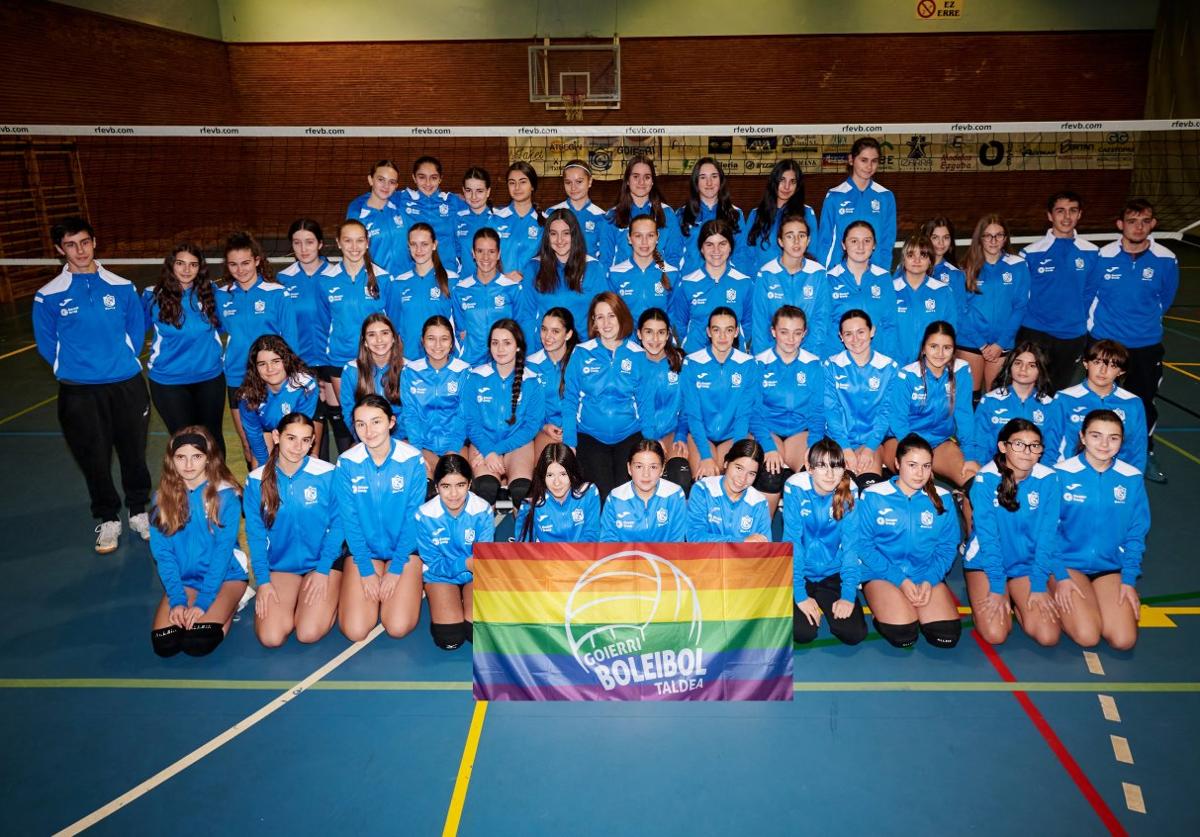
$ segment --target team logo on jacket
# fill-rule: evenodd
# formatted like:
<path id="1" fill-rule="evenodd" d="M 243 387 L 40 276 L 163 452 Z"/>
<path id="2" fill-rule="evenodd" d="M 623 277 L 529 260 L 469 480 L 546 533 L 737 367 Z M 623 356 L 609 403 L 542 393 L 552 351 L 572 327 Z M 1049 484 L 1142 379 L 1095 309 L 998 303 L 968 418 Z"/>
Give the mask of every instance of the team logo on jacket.
<path id="1" fill-rule="evenodd" d="M 877 200 L 871 200 L 870 204 L 872 212 L 877 213 L 881 211 L 881 202 Z"/>
<path id="2" fill-rule="evenodd" d="M 458 389 L 458 382 L 452 380 L 447 383 L 447 392 L 452 395 L 457 393 Z"/>
<path id="3" fill-rule="evenodd" d="M 529 227 L 527 231 L 527 236 L 529 239 L 533 239 L 537 238 L 539 227 Z"/>
<path id="4" fill-rule="evenodd" d="M 316 502 L 318 498 L 318 489 L 314 486 L 307 486 L 304 491 L 304 499 L 307 504 L 312 504 Z"/>
<path id="5" fill-rule="evenodd" d="M 466 544 L 470 544 L 474 542 L 476 535 L 475 528 L 466 528 L 464 531 L 464 541 Z"/>
<path id="6" fill-rule="evenodd" d="M 265 312 L 266 306 L 264 300 L 257 300 L 254 304 L 254 309 L 255 313 L 260 314 Z"/>
<path id="7" fill-rule="evenodd" d="M 585 231 L 590 233 L 595 231 L 595 222 L 590 220 L 584 222 Z"/>
<path id="8" fill-rule="evenodd" d="M 1001 277 L 1002 279 L 1002 283 L 1006 285 L 1011 285 L 1013 281 L 1013 276 L 1011 272 L 1004 272 Z"/>
<path id="9" fill-rule="evenodd" d="M 747 515 L 743 515 L 740 520 L 740 531 L 746 532 L 750 530 L 753 524 L 753 521 L 751 517 Z"/>
<path id="10" fill-rule="evenodd" d="M 870 391 L 879 391 L 881 384 L 881 379 L 877 376 L 873 376 L 868 379 L 868 387 Z"/>
<path id="11" fill-rule="evenodd" d="M 433 300 L 439 299 L 441 296 L 441 291 L 439 287 L 435 286 L 430 289 L 430 299 Z"/>
<path id="12" fill-rule="evenodd" d="M 935 300 L 931 299 L 926 299 L 924 303 L 925 311 L 930 313 L 935 312 L 936 308 L 936 304 Z"/>
<path id="13" fill-rule="evenodd" d="M 283 402 L 280 406 L 280 410 L 281 416 L 286 416 L 292 412 L 292 405 L 287 402 Z"/>
<path id="14" fill-rule="evenodd" d="M 585 517 L 583 509 L 580 508 L 572 509 L 571 516 L 572 521 L 577 524 L 584 522 Z"/>
<path id="15" fill-rule="evenodd" d="M 1045 419 L 1043 411 L 1039 410 L 1034 410 L 1032 414 L 1032 418 L 1035 423 L 1040 425 L 1040 424 L 1044 423 Z"/>
<path id="16" fill-rule="evenodd" d="M 449 207 L 445 204 L 439 205 L 439 215 L 444 216 L 442 217 L 448 216 L 449 212 Z"/>
<path id="17" fill-rule="evenodd" d="M 678 373 L 670 370 L 667 374 L 667 382 L 673 384 L 678 382 L 679 377 Z"/>
<path id="18" fill-rule="evenodd" d="M 106 309 L 112 309 L 116 307 L 116 301 L 115 296 L 109 294 L 105 294 L 102 299 L 104 305 Z"/>
<path id="19" fill-rule="evenodd" d="M 881 288 L 878 286 L 871 286 L 871 297 L 874 299 L 881 299 Z"/>
<path id="20" fill-rule="evenodd" d="M 668 510 L 664 509 L 659 509 L 656 513 L 656 519 L 657 523 L 661 525 L 667 523 L 669 518 Z"/>
<path id="21" fill-rule="evenodd" d="M 391 479 L 391 487 L 394 493 L 404 490 L 405 481 L 403 476 L 399 475 L 394 475 Z"/>
<path id="22" fill-rule="evenodd" d="M 632 371 L 632 362 L 630 358 L 626 358 L 621 361 L 621 371 L 626 373 Z"/>
<path id="23" fill-rule="evenodd" d="M 807 380 L 806 373 L 802 371 L 796 373 L 796 384 L 802 386 L 806 385 Z"/>
<path id="24" fill-rule="evenodd" d="M 742 381 L 742 377 L 740 373 L 734 373 L 731 377 L 731 382 L 732 386 L 737 387 L 741 385 Z"/>
<path id="25" fill-rule="evenodd" d="M 1114 499 L 1116 503 L 1124 503 L 1127 495 L 1127 490 L 1125 486 L 1119 485 L 1114 487 L 1113 492 Z"/>
<path id="26" fill-rule="evenodd" d="M 1149 280 L 1153 278 L 1155 269 L 1148 267 L 1143 270 L 1142 275 L 1142 280 Z"/>
<path id="27" fill-rule="evenodd" d="M 803 298 L 809 300 L 814 299 L 814 287 L 806 285 L 803 289 L 802 294 Z"/>
<path id="28" fill-rule="evenodd" d="M 922 528 L 932 528 L 934 516 L 932 512 L 927 510 L 921 512 L 921 524 Z"/>
<path id="29" fill-rule="evenodd" d="M 665 291 L 660 282 L 654 284 L 654 296 L 665 296 Z"/>
<path id="30" fill-rule="evenodd" d="M 729 302 L 735 302 L 737 297 L 737 293 L 736 289 L 731 288 L 726 290 L 726 300 Z"/>
<path id="31" fill-rule="evenodd" d="M 887 516 L 894 510 L 890 507 L 885 507 L 880 509 L 876 519 L 877 525 L 884 526 L 895 526 L 897 522 L 896 518 Z"/>
<path id="32" fill-rule="evenodd" d="M 1113 411 L 1121 418 L 1122 422 L 1126 422 L 1126 412 L 1122 409 L 1118 408 Z"/>
<path id="33" fill-rule="evenodd" d="M 1085 267 L 1085 263 L 1084 259 L 1080 258 L 1075 258 L 1075 268 L 1078 270 L 1083 270 Z"/>
<path id="34" fill-rule="evenodd" d="M 1040 494 L 1036 491 L 1030 491 L 1027 496 L 1027 501 L 1031 510 L 1037 509 L 1040 502 Z"/>
<path id="35" fill-rule="evenodd" d="M 492 308 L 504 308 L 504 297 L 500 296 L 493 296 L 492 299 Z"/>

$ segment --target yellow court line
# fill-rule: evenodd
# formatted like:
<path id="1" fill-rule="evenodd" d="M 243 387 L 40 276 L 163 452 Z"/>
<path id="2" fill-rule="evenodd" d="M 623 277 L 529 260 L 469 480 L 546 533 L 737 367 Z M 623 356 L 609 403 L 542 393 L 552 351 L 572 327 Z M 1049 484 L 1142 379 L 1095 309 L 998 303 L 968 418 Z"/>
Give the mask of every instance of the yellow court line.
<path id="1" fill-rule="evenodd" d="M 1160 442 L 1177 453 L 1183 456 L 1199 466 L 1200 464 L 1200 458 L 1171 442 L 1160 434 L 1155 434 L 1154 438 L 1156 442 Z"/>
<path id="2" fill-rule="evenodd" d="M 36 343 L 32 343 L 24 347 L 1 355 L 0 356 L 0 360 L 6 359 L 13 356 L 20 354 L 36 347 Z"/>
<path id="3" fill-rule="evenodd" d="M 443 837 L 456 837 L 459 827 L 480 738 L 489 702 L 481 700 L 476 702 L 472 718 L 443 831 Z"/>
<path id="4" fill-rule="evenodd" d="M 56 395 L 23 409 L 0 420 L 0 425 L 3 425 L 31 412 L 56 400 L 59 397 Z"/>
<path id="5" fill-rule="evenodd" d="M 1164 366 L 1171 369 L 1176 372 L 1197 381 L 1200 381 L 1200 377 L 1194 373 L 1181 368 L 1177 368 L 1181 365 L 1171 362 L 1164 363 Z"/>
<path id="6" fill-rule="evenodd" d="M 1200 319 L 1196 319 L 1181 317 L 1170 315 L 1164 315 L 1164 319 L 1192 323 L 1200 324 Z"/>
<path id="7" fill-rule="evenodd" d="M 1171 363 L 1176 366 L 1193 367 L 1200 366 L 1200 362 L 1184 362 L 1172 361 Z"/>

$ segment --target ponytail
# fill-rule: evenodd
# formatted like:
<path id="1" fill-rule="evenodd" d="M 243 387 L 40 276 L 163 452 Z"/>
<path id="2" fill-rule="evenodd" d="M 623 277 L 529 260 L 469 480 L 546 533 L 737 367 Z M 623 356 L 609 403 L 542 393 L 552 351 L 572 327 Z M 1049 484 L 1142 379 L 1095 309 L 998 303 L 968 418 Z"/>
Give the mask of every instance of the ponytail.
<path id="1" fill-rule="evenodd" d="M 660 283 L 665 292 L 670 292 L 672 287 L 666 271 L 666 262 L 656 246 L 652 255 L 656 266 L 661 270 L 660 279 Z"/>
<path id="2" fill-rule="evenodd" d="M 842 446 L 829 437 L 824 437 L 810 447 L 806 457 L 809 470 L 820 464 L 824 464 L 830 467 L 843 469 L 842 478 L 834 489 L 831 507 L 831 514 L 836 521 L 841 521 L 844 517 L 855 506 L 854 484 L 849 473 L 845 468 L 845 458 Z"/>
<path id="3" fill-rule="evenodd" d="M 274 445 L 263 467 L 261 482 L 261 502 L 260 511 L 263 522 L 268 529 L 273 527 L 280 504 L 277 475 L 277 463 L 280 445 Z"/>
<path id="4" fill-rule="evenodd" d="M 492 334 L 498 330 L 506 330 L 512 335 L 516 344 L 516 352 L 513 375 L 511 413 L 506 421 L 510 426 L 516 423 L 517 413 L 522 387 L 525 368 L 526 343 L 522 329 L 516 321 L 510 318 L 502 318 L 493 323 L 489 332 L 489 345 Z"/>
<path id="5" fill-rule="evenodd" d="M 1013 472 L 1007 465 L 1006 456 L 998 451 L 992 459 L 1002 477 L 1001 481 L 997 487 L 996 496 L 999 506 L 1010 512 L 1017 512 L 1020 506 L 1017 496 L 1017 484 Z"/>

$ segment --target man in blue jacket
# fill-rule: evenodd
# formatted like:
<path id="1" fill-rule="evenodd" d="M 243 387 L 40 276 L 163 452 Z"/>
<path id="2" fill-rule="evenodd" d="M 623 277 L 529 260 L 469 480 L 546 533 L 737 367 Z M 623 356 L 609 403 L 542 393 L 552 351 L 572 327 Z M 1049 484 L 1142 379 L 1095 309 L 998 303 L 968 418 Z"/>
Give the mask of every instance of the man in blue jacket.
<path id="1" fill-rule="evenodd" d="M 1163 343 L 1163 317 L 1172 304 L 1179 285 L 1178 261 L 1171 251 L 1154 241 L 1151 235 L 1157 223 L 1152 204 L 1143 199 L 1133 199 L 1126 203 L 1116 224 L 1122 238 L 1102 248 L 1087 281 L 1084 294 L 1088 302 L 1088 322 L 1089 342 L 1105 339 L 1118 341 L 1128 349 L 1129 357 L 1123 387 L 1142 399 L 1145 408 L 1149 453 L 1145 470 L 1146 478 L 1159 483 L 1167 481 L 1153 456 L 1153 433 L 1158 418 L 1154 400 L 1161 382 L 1165 351 Z"/>
<path id="2" fill-rule="evenodd" d="M 146 332 L 139 296 L 132 283 L 110 272 L 95 261 L 96 233 L 85 219 L 71 216 L 52 228 L 51 235 L 56 250 L 67 262 L 60 274 L 36 292 L 32 312 L 34 333 L 39 353 L 52 367 L 59 384 L 58 415 L 64 438 L 86 480 L 93 515 L 98 521 L 95 551 L 104 554 L 116 550 L 122 528 L 119 515 L 121 501 L 111 478 L 112 451 L 116 449 L 131 529 L 148 541 L 149 522 L 146 510 L 150 500 L 151 480 L 145 459 L 150 407 L 139 354 Z"/>

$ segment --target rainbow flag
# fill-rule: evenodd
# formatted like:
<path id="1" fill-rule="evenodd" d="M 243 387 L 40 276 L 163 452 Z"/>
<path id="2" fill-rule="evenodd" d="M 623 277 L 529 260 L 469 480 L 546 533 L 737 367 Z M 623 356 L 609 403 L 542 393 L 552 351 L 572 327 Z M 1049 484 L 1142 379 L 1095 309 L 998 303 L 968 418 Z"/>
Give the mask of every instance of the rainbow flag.
<path id="1" fill-rule="evenodd" d="M 791 700 L 793 696 L 792 614 L 793 608 L 791 544 L 524 544 L 477 544 L 474 551 L 474 696 L 486 700 Z"/>

